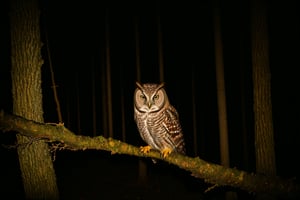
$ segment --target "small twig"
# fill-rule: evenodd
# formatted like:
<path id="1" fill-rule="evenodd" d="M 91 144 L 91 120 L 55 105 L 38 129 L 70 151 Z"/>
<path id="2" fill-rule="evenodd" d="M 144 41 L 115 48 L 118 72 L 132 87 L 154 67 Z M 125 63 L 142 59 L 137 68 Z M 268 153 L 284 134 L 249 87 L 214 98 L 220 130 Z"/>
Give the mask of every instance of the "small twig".
<path id="1" fill-rule="evenodd" d="M 7 149 L 16 149 L 18 146 L 18 144 L 10 145 L 1 144 L 1 146 L 2 146 Z"/>
<path id="2" fill-rule="evenodd" d="M 64 126 L 64 123 L 62 122 L 56 123 L 50 122 L 46 122 L 48 123 L 44 123 L 48 125 L 59 126 Z"/>
<path id="3" fill-rule="evenodd" d="M 52 161 L 54 162 L 56 159 L 56 154 L 57 150 L 63 150 L 67 147 L 66 146 L 64 143 L 58 142 L 52 142 L 48 143 L 50 144 L 50 151 L 52 155 Z"/>
<path id="4" fill-rule="evenodd" d="M 214 185 L 206 189 L 204 192 L 205 193 L 209 192 L 219 186 L 217 185 L 219 184 L 214 184 Z"/>

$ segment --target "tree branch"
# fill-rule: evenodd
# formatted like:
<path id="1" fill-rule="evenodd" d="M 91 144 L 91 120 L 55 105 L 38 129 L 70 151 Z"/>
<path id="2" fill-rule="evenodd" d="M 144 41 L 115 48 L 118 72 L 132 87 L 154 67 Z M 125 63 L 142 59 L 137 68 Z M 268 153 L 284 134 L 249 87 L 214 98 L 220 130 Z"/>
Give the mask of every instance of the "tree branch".
<path id="1" fill-rule="evenodd" d="M 50 143 L 60 143 L 59 148 L 62 149 L 67 149 L 76 151 L 89 149 L 110 151 L 113 154 L 125 154 L 142 157 L 149 157 L 162 160 L 175 165 L 187 171 L 191 172 L 192 176 L 203 179 L 205 182 L 220 186 L 229 186 L 247 191 L 250 193 L 264 193 L 287 198 L 300 198 L 300 185 L 293 182 L 293 180 L 284 180 L 277 177 L 270 177 L 258 174 L 250 173 L 236 169 L 228 168 L 202 160 L 198 157 L 193 158 L 174 153 L 163 159 L 158 151 L 151 151 L 147 154 L 143 154 L 138 147 L 110 138 L 105 138 L 101 136 L 92 137 L 76 135 L 66 128 L 65 128 L 63 124 L 51 124 L 39 123 L 22 118 L 17 116 L 6 114 L 2 111 L 0 114 L 0 128 L 4 131 L 15 131 L 20 134 L 31 137 L 35 139 L 43 139 Z"/>

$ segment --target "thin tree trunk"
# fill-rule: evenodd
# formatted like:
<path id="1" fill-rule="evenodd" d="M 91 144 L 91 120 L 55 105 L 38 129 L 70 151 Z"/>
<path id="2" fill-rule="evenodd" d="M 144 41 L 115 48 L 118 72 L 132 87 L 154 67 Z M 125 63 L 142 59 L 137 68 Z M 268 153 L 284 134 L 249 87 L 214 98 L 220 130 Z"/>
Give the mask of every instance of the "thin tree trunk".
<path id="1" fill-rule="evenodd" d="M 164 66 L 163 49 L 162 35 L 161 26 L 161 22 L 160 17 L 158 12 L 157 20 L 157 24 L 158 30 L 157 29 L 158 35 L 158 54 L 159 68 L 159 72 L 160 82 L 164 82 Z"/>
<path id="2" fill-rule="evenodd" d="M 81 135 L 81 118 L 80 103 L 80 89 L 79 84 L 80 86 L 79 81 L 79 71 L 77 71 L 77 75 L 76 84 L 77 84 L 76 91 L 76 109 L 77 113 L 76 111 L 77 121 L 77 134 Z"/>
<path id="3" fill-rule="evenodd" d="M 124 66 L 121 66 L 120 75 L 120 81 L 121 85 L 120 83 L 121 96 L 120 100 L 121 106 L 121 119 L 122 135 L 122 141 L 125 142 L 126 142 L 126 118 L 125 107 L 124 90 L 124 86 L 123 82 L 124 84 L 123 73 L 124 75 L 123 70 L 124 72 L 123 67 Z"/>
<path id="4" fill-rule="evenodd" d="M 109 29 L 108 10 L 106 12 L 105 32 L 106 50 L 106 67 L 107 93 L 107 105 L 108 113 L 107 111 L 108 117 L 108 131 L 109 137 L 113 138 L 113 122 L 112 103 L 112 96 L 111 77 L 111 73 L 110 54 L 110 46 Z"/>
<path id="5" fill-rule="evenodd" d="M 104 137 L 108 138 L 108 127 L 107 104 L 107 91 L 106 93 L 107 87 L 106 74 L 105 65 L 104 61 L 101 64 L 101 80 L 102 84 L 101 84 L 102 108 L 102 129 Z M 101 52 L 101 54 L 102 58 L 104 58 L 104 52 Z M 101 60 L 105 60 L 103 59 L 101 59 Z"/>
<path id="6" fill-rule="evenodd" d="M 219 121 L 220 141 L 220 148 L 221 160 L 221 164 L 228 167 L 230 166 L 229 153 L 228 136 L 227 117 L 226 102 L 225 85 L 224 76 L 223 53 L 223 49 L 221 37 L 220 11 L 219 10 L 219 9 L 217 2 L 214 8 L 214 27 L 215 35 L 214 33 L 215 39 L 215 48 L 216 70 L 217 92 Z"/>
<path id="7" fill-rule="evenodd" d="M 125 121 L 126 117 L 125 110 L 124 95 L 124 87 L 123 89 L 121 85 L 121 91 L 122 89 L 121 94 L 121 112 L 122 128 L 122 141 L 125 142 L 126 142 L 126 119 Z"/>
<path id="8" fill-rule="evenodd" d="M 215 48 L 216 70 L 217 92 L 218 111 L 219 123 L 220 147 L 221 163 L 223 166 L 230 167 L 229 147 L 228 136 L 227 114 L 226 101 L 225 83 L 224 72 L 223 49 L 221 32 L 221 28 L 220 15 L 221 15 L 220 8 L 218 0 L 215 0 L 214 11 L 214 30 Z M 229 191 L 225 193 L 225 198 L 229 200 L 237 199 L 236 193 Z"/>
<path id="9" fill-rule="evenodd" d="M 22 1 L 15 0 L 11 2 L 11 11 L 10 15 L 11 23 L 11 54 L 12 68 L 11 72 L 12 78 L 13 113 L 28 119 L 39 122 L 43 122 L 42 92 L 41 83 L 41 69 L 43 62 L 41 55 L 41 49 L 42 45 L 40 37 L 40 31 L 39 22 L 40 12 L 38 8 L 38 1 L 34 0 Z M 56 177 L 48 145 L 43 140 L 35 140 L 18 134 L 17 136 L 19 161 L 23 183 L 26 199 L 58 199 L 58 189 L 56 183 Z"/>
<path id="10" fill-rule="evenodd" d="M 138 23 L 138 17 L 135 17 L 135 42 L 136 58 L 136 79 L 139 83 L 141 80 L 141 72 L 140 55 L 140 43 Z"/>
<path id="11" fill-rule="evenodd" d="M 141 72 L 140 55 L 139 33 L 138 24 L 138 19 L 136 16 L 135 21 L 135 33 L 136 57 L 136 81 L 140 82 L 141 80 Z M 145 185 L 147 182 L 147 166 L 145 161 L 141 159 L 139 159 L 138 168 L 138 180 L 140 184 Z"/>
<path id="12" fill-rule="evenodd" d="M 97 134 L 97 117 L 96 112 L 97 114 L 96 99 L 96 91 L 95 87 L 96 89 L 95 76 L 95 70 L 94 57 L 92 58 L 91 75 L 92 92 L 92 116 L 93 120 L 92 118 L 93 126 L 93 136 L 96 136 Z"/>

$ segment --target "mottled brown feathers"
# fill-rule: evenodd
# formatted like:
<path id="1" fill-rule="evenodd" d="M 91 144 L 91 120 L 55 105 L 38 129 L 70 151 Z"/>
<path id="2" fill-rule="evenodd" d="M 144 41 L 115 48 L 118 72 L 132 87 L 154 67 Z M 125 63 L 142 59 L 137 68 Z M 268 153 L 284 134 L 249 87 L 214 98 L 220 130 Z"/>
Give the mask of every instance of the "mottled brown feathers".
<path id="1" fill-rule="evenodd" d="M 153 149 L 159 150 L 165 158 L 167 156 L 172 152 L 176 152 L 180 153 L 185 154 L 185 144 L 181 126 L 180 123 L 178 114 L 175 108 L 169 103 L 168 97 L 164 88 L 164 83 L 159 84 L 149 83 L 145 84 L 141 84 L 137 82 L 137 87 L 134 94 L 134 116 L 140 135 L 145 142 Z M 148 147 L 140 149 L 145 153 L 148 152 L 151 148 Z"/>

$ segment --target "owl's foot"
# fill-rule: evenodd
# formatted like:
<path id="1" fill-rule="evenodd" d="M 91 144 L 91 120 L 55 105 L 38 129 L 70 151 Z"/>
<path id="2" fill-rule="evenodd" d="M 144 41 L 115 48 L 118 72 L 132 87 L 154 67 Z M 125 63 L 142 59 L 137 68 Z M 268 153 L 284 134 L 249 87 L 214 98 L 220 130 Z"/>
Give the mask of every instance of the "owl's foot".
<path id="1" fill-rule="evenodd" d="M 145 154 L 149 153 L 151 148 L 150 146 L 141 146 L 140 149 L 141 152 Z"/>
<path id="2" fill-rule="evenodd" d="M 162 150 L 161 153 L 164 159 L 165 158 L 173 151 L 171 148 L 170 148 L 166 148 Z"/>

